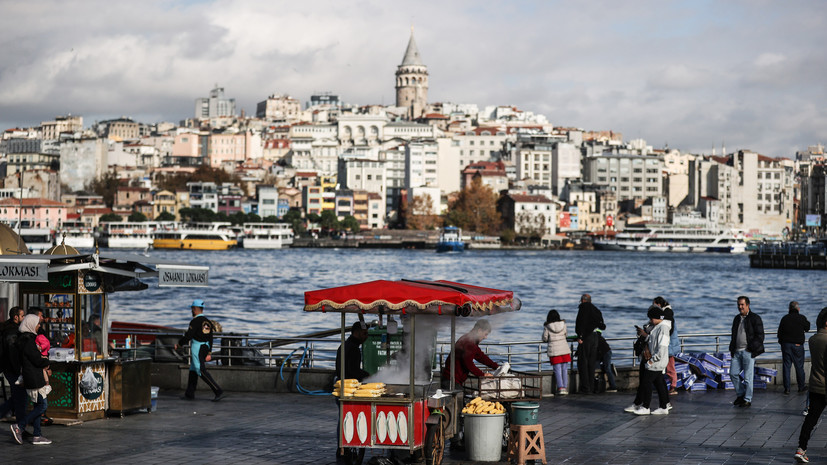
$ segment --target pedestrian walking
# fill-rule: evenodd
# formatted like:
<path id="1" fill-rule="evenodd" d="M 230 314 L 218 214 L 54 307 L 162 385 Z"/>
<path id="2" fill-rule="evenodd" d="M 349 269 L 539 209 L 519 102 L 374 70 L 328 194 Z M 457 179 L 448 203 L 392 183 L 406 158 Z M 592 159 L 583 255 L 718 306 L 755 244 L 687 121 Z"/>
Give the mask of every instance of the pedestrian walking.
<path id="1" fill-rule="evenodd" d="M 827 386 L 825 364 L 827 364 L 827 307 L 823 307 L 817 317 L 816 322 L 817 333 L 809 339 L 809 346 L 811 357 L 810 385 L 808 395 L 809 403 L 799 437 L 798 446 L 794 456 L 797 461 L 803 463 L 808 463 L 807 448 L 811 434 L 827 404 Z"/>
<path id="2" fill-rule="evenodd" d="M 731 332 L 731 341 L 729 347 L 732 358 L 730 370 L 730 377 L 735 389 L 737 396 L 733 404 L 740 407 L 750 407 L 753 394 L 754 368 L 755 358 L 764 352 L 764 329 L 761 317 L 750 310 L 750 299 L 745 296 L 738 296 L 737 303 L 739 314 L 734 317 Z M 739 375 L 743 370 L 743 381 Z"/>
<path id="3" fill-rule="evenodd" d="M 190 307 L 193 317 L 186 332 L 175 346 L 175 350 L 189 342 L 191 346 L 190 355 L 190 365 L 188 383 L 185 393 L 184 398 L 190 400 L 194 399 L 198 378 L 200 377 L 214 393 L 212 401 L 217 402 L 225 397 L 223 391 L 206 369 L 206 363 L 212 360 L 211 353 L 213 342 L 213 334 L 215 330 L 213 323 L 203 315 L 204 301 L 200 299 L 195 299 Z"/>

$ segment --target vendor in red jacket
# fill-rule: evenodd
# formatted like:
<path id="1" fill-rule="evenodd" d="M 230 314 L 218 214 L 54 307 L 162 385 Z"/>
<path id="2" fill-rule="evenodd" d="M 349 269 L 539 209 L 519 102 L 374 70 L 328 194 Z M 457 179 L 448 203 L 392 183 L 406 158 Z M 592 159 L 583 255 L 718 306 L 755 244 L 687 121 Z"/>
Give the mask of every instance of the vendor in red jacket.
<path id="1" fill-rule="evenodd" d="M 497 369 L 499 365 L 483 353 L 478 344 L 487 337 L 491 331 L 491 324 L 486 320 L 479 320 L 471 330 L 457 340 L 454 350 L 445 361 L 444 367 L 441 373 L 441 384 L 443 389 L 450 389 L 450 381 L 451 359 L 456 353 L 456 361 L 454 375 L 455 387 L 461 386 L 467 378 L 469 374 L 479 377 L 491 376 L 491 373 L 485 373 L 476 366 L 475 360 L 493 369 Z"/>

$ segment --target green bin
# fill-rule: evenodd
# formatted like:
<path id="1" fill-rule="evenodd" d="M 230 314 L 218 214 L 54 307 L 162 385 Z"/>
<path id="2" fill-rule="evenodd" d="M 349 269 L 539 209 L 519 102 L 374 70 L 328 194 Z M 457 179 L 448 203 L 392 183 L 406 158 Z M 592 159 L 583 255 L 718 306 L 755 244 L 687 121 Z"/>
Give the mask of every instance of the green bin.
<path id="1" fill-rule="evenodd" d="M 404 336 L 402 331 L 392 335 L 388 335 L 386 327 L 376 327 L 368 330 L 368 337 L 362 347 L 363 365 L 363 369 L 371 374 L 375 374 L 381 366 L 388 365 L 396 365 L 397 361 L 392 358 L 394 354 L 401 350 Z"/>
<path id="2" fill-rule="evenodd" d="M 534 425 L 538 423 L 538 416 L 539 404 L 535 402 L 515 402 L 511 404 L 512 409 L 511 414 L 511 424 L 518 425 Z"/>

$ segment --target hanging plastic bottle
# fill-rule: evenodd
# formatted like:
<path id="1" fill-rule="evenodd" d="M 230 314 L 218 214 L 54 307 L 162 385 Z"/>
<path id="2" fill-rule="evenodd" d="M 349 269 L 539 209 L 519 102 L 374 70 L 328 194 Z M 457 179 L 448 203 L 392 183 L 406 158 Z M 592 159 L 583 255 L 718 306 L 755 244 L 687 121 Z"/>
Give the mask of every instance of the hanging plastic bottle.
<path id="1" fill-rule="evenodd" d="M 129 349 L 130 347 L 131 349 L 131 338 L 128 334 L 125 340 L 125 348 Z"/>

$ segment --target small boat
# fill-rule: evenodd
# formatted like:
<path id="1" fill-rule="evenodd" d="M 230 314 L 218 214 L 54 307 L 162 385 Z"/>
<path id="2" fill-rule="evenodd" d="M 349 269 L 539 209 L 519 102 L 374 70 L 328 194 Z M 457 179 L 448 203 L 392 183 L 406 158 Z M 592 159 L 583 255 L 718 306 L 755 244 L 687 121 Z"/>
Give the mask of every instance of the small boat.
<path id="1" fill-rule="evenodd" d="M 225 222 L 214 222 L 212 223 L 186 223 L 179 225 L 165 225 L 158 228 L 155 232 L 152 244 L 155 249 L 205 250 L 225 250 L 237 246 L 237 239 L 230 228 L 232 224 Z"/>
<path id="2" fill-rule="evenodd" d="M 95 246 L 95 239 L 94 228 L 87 223 L 79 221 L 69 221 L 61 223 L 56 232 L 56 243 L 63 243 L 76 249 L 93 249 Z"/>
<path id="3" fill-rule="evenodd" d="M 244 223 L 242 226 L 242 234 L 238 240 L 243 248 L 254 249 L 277 249 L 293 244 L 294 233 L 289 224 L 279 223 Z"/>
<path id="4" fill-rule="evenodd" d="M 153 241 L 153 234 L 159 223 L 154 222 L 105 222 L 101 224 L 101 231 L 100 246 L 108 248 L 146 249 L 152 245 Z"/>
<path id="5" fill-rule="evenodd" d="M 447 226 L 442 228 L 436 248 L 436 252 L 462 252 L 464 249 L 464 244 L 462 240 L 462 234 L 460 228 L 453 226 Z"/>

